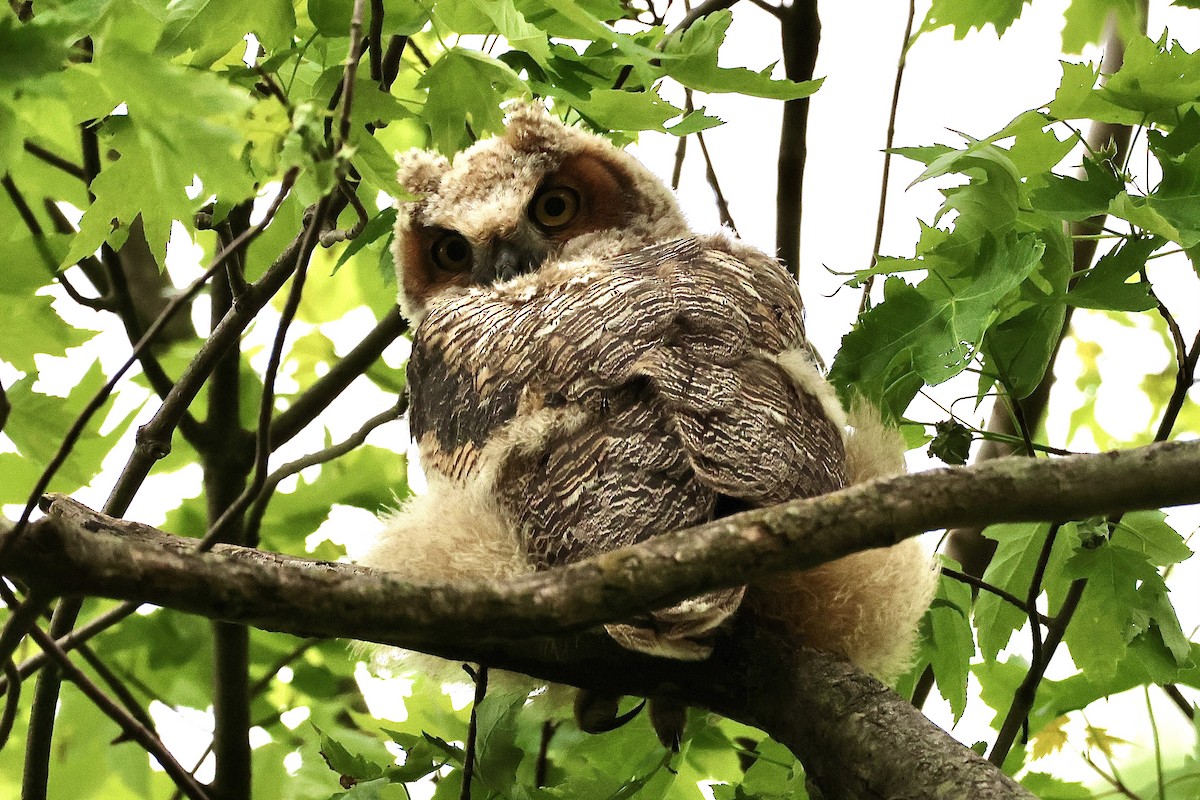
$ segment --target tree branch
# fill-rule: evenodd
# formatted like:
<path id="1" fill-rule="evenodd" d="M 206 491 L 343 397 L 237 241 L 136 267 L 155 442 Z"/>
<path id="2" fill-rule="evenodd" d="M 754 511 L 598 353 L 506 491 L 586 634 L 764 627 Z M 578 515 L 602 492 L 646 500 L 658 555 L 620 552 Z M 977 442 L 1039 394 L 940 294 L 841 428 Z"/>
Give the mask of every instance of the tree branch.
<path id="1" fill-rule="evenodd" d="M 93 512 L 64 497 L 53 497 L 46 514 L 12 545 L 8 573 L 36 590 L 136 599 L 218 619 L 306 636 L 356 638 L 415 649 L 594 689 L 676 698 L 760 726 L 793 749 L 833 797 L 876 797 L 896 789 L 904 796 L 931 796 L 937 783 L 968 787 L 972 798 L 1027 796 L 875 682 L 827 654 L 799 653 L 744 618 L 708 661 L 685 664 L 625 652 L 602 634 L 579 634 L 598 623 L 622 618 L 714 588 L 739 584 L 785 570 L 807 568 L 861 549 L 891 544 L 923 530 L 957 525 L 1067 518 L 1200 501 L 1200 442 L 1171 442 L 1118 452 L 1053 460 L 1003 459 L 968 468 L 938 470 L 863 484 L 817 498 L 749 512 L 652 540 L 559 569 L 526 575 L 506 582 L 426 586 L 357 566 L 314 561 L 222 544 L 209 553 L 194 552 L 194 541 Z M 911 769 L 912 763 L 935 764 L 938 772 Z"/>
<path id="2" fill-rule="evenodd" d="M 1169 442 L 1124 451 L 1056 460 L 1003 459 L 968 468 L 949 468 L 866 483 L 820 497 L 747 512 L 643 542 L 556 570 L 534 573 L 506 582 L 424 586 L 361 567 L 315 561 L 218 544 L 210 555 L 193 551 L 195 540 L 173 537 L 138 523 L 114 520 L 54 495 L 47 515 L 13 544 L 6 573 L 39 590 L 136 600 L 302 636 L 346 636 L 419 649 L 469 643 L 472 647 L 548 633 L 568 633 L 663 606 L 711 589 L 737 585 L 783 571 L 809 568 L 853 552 L 888 545 L 924 531 L 958 525 L 1084 517 L 1109 512 L 1200 502 L 1200 442 Z"/>
<path id="3" fill-rule="evenodd" d="M 85 179 L 85 173 L 82 167 L 60 156 L 30 140 L 24 140 L 23 149 L 35 157 L 73 177 L 83 180 Z"/>
<path id="4" fill-rule="evenodd" d="M 340 209 L 336 202 L 324 198 L 305 212 L 305 227 L 266 271 L 260 279 L 249 287 L 234 308 L 211 333 L 208 339 L 177 381 L 174 387 L 152 419 L 138 430 L 134 449 L 106 503 L 106 508 L 113 514 L 123 513 L 156 462 L 169 453 L 172 434 L 180 418 L 205 383 L 220 355 L 239 340 L 241 334 L 265 304 L 273 297 L 295 270 L 298 264 L 309 257 L 316 238 L 308 235 L 310 229 L 319 230 L 327 213 L 334 214 Z M 266 226 L 267 219 L 245 234 L 238 247 L 243 246 Z M 224 249 L 222 256 L 231 252 L 233 247 Z"/>
<path id="5" fill-rule="evenodd" d="M 250 728 L 249 666 L 249 631 L 246 627 L 218 622 L 212 623 L 213 750 L 216 756 L 212 793 L 223 800 L 249 797 L 251 781 L 251 753 L 247 735 Z M 237 345 L 229 347 L 216 361 L 207 385 L 208 410 L 201 456 L 207 523 L 211 526 L 226 514 L 244 490 L 253 459 L 253 436 L 241 423 L 241 350 Z M 236 259 L 213 282 L 211 287 L 210 329 L 215 329 L 235 305 L 235 287 L 243 271 Z M 250 205 L 242 204 L 232 209 L 219 241 L 224 245 L 249 229 Z M 238 515 L 224 529 L 225 541 L 246 545 L 254 545 L 244 535 L 243 517 Z"/>
<path id="6" fill-rule="evenodd" d="M 810 97 L 784 102 L 777 170 L 776 231 L 776 255 L 795 276 L 799 277 L 800 261 L 801 202 L 804 170 L 807 151 L 807 125 Z M 802 82 L 812 79 L 820 40 L 820 24 L 816 0 L 795 0 L 781 9 L 779 16 L 785 74 L 791 81 Z"/>
<path id="7" fill-rule="evenodd" d="M 335 363 L 326 374 L 319 379 L 292 403 L 289 408 L 279 414 L 272 424 L 271 445 L 277 447 L 293 438 L 335 400 L 350 383 L 365 372 L 380 356 L 386 348 L 408 329 L 397 307 L 393 307 L 383 319 L 349 352 Z"/>
<path id="8" fill-rule="evenodd" d="M 900 94 L 908 51 L 913 41 L 912 33 L 915 17 L 915 0 L 910 0 L 904 37 L 897 65 L 893 88 L 893 92 L 885 141 L 884 155 L 875 236 L 872 253 L 872 267 L 879 260 L 888 194 L 892 150 L 894 145 L 895 127 Z M 859 313 L 864 313 L 869 306 L 871 289 L 876 276 L 872 274 L 865 281 L 860 302 Z"/>

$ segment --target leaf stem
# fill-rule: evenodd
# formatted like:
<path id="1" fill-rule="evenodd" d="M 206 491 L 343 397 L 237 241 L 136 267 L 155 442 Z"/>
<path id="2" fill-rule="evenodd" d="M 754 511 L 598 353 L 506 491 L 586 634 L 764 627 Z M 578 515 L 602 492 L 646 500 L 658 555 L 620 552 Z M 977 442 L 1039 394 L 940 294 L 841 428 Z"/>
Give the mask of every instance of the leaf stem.
<path id="1" fill-rule="evenodd" d="M 874 243 L 872 249 L 872 268 L 877 263 L 880 255 L 885 218 L 892 152 L 894 146 L 895 126 L 902 83 L 908 52 L 913 42 L 912 31 L 914 25 L 916 4 L 914 0 L 910 0 L 904 36 L 897 64 L 885 143 L 883 166 Z M 875 275 L 869 275 L 865 282 L 859 308 L 860 315 L 866 311 L 870 302 L 870 295 Z"/>

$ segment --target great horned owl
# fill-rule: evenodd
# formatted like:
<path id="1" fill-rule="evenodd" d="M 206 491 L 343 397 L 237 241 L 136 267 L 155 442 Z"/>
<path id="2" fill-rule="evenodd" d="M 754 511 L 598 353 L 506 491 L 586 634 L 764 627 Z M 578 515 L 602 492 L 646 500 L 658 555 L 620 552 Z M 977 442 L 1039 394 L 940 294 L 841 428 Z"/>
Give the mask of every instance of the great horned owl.
<path id="1" fill-rule="evenodd" d="M 815 366 L 804 336 L 801 301 L 794 281 L 775 260 L 724 234 L 702 236 L 691 233 L 671 192 L 638 161 L 600 137 L 563 124 L 541 107 L 520 105 L 511 112 L 504 135 L 478 143 L 450 160 L 416 150 L 403 156 L 399 179 L 417 198 L 399 204 L 395 243 L 400 307 L 416 327 L 409 367 L 410 425 L 428 481 L 428 494 L 413 498 L 393 517 L 364 562 L 426 579 L 499 578 L 562 564 L 748 508 L 816 495 L 901 468 L 899 441 L 869 413 L 850 421 Z M 745 601 L 812 646 L 839 651 L 886 680 L 903 669 L 933 581 L 927 558 L 912 541 L 755 586 L 715 592 L 606 628 L 625 647 L 678 659 L 705 658 L 715 630 Z"/>

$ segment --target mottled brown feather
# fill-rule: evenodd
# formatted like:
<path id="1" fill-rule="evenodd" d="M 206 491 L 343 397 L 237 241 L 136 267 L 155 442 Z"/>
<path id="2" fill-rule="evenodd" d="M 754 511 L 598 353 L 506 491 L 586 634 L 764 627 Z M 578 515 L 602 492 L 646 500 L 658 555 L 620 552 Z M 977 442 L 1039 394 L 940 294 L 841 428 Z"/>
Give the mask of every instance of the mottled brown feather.
<path id="1" fill-rule="evenodd" d="M 490 446 L 497 461 L 495 491 L 537 569 L 567 562 L 711 519 L 720 496 L 736 497 L 757 505 L 823 493 L 844 484 L 842 434 L 815 397 L 802 390 L 776 362 L 776 356 L 802 341 L 801 304 L 794 284 L 777 263 L 762 256 L 749 263 L 733 256 L 723 238 L 686 238 L 614 259 L 553 264 L 504 286 L 447 292 L 434 299 L 416 334 L 408 373 L 412 396 L 410 423 L 426 466 L 458 480 L 469 480 L 484 461 L 478 453 Z M 544 413 L 532 447 L 514 434 L 532 410 Z"/>
<path id="2" fill-rule="evenodd" d="M 902 447 L 876 417 L 859 415 L 847 440 L 845 412 L 808 354 L 796 285 L 774 260 L 729 236 L 693 237 L 670 190 L 641 164 L 600 137 L 563 124 L 539 106 L 514 106 L 504 136 L 479 142 L 450 160 L 434 153 L 413 150 L 401 156 L 399 179 L 416 197 L 399 203 L 395 240 L 400 307 L 416 328 L 409 369 L 410 425 L 429 479 L 429 494 L 412 498 L 393 516 L 365 561 L 426 580 L 501 577 L 554 566 L 742 509 L 819 494 L 897 467 Z M 624 646 L 677 658 L 705 658 L 711 647 L 711 632 L 744 601 L 804 643 L 842 652 L 881 676 L 894 676 L 908 658 L 917 620 L 928 601 L 932 575 L 918 546 L 909 541 L 751 587 L 712 592 L 606 629 Z M 578 213 L 560 228 L 541 227 L 529 210 L 540 191 L 567 186 L 578 195 Z M 472 273 L 438 270 L 430 249 L 447 230 L 463 236 L 472 250 Z M 486 267 L 499 245 L 519 248 L 536 268 L 533 273 L 494 286 Z"/>

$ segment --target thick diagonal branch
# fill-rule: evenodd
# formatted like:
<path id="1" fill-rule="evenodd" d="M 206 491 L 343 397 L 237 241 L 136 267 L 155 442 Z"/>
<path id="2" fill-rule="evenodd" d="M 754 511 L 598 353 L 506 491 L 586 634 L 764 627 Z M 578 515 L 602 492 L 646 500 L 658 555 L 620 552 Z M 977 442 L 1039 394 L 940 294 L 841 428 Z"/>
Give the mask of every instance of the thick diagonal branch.
<path id="1" fill-rule="evenodd" d="M 974 468 L 942 470 L 866 484 L 821 497 L 753 512 L 655 539 L 578 564 L 501 583 L 423 586 L 351 565 L 317 562 L 222 544 L 211 553 L 195 553 L 189 540 L 93 512 L 65 498 L 53 499 L 47 516 L 17 541 L 11 553 L 10 573 L 36 589 L 143 600 L 212 617 L 301 635 L 351 637 L 405 646 L 596 689 L 676 697 L 761 727 L 794 749 L 829 797 L 931 796 L 938 787 L 954 786 L 955 797 L 1027 797 L 1020 788 L 931 725 L 893 693 L 830 655 L 797 651 L 747 615 L 719 643 L 711 659 L 686 665 L 629 653 L 587 628 L 715 587 L 739 583 L 785 569 L 808 567 L 856 550 L 888 544 L 926 529 L 965 524 L 1080 517 L 1099 513 L 1200 501 L 1200 442 L 1176 442 L 1114 453 L 1057 460 L 1004 459 Z"/>
<path id="2" fill-rule="evenodd" d="M 219 546 L 210 554 L 193 552 L 192 542 L 137 524 L 104 517 L 61 497 L 52 502 L 48 516 L 12 544 L 5 572 L 37 590 L 149 602 L 207 616 L 305 636 L 351 637 L 421 649 L 471 646 L 552 633 L 568 633 L 666 605 L 707 590 L 739 584 L 785 570 L 808 568 L 853 552 L 891 544 L 926 530 L 966 525 L 1079 518 L 1097 514 L 1200 502 L 1200 442 L 1169 442 L 1130 450 L 1056 460 L 1002 459 L 970 468 L 944 469 L 863 484 L 817 498 L 752 511 L 671 534 L 565 567 L 499 583 L 418 585 L 360 567 L 313 561 L 237 547 Z"/>
<path id="3" fill-rule="evenodd" d="M 655 539 L 566 567 L 500 583 L 418 585 L 353 565 L 318 562 L 225 544 L 202 554 L 188 540 L 91 511 L 65 497 L 52 498 L 45 517 L 12 544 L 7 572 L 37 591 L 97 595 L 149 602 L 222 620 L 305 636 L 354 638 L 393 644 L 599 690 L 676 698 L 761 727 L 793 749 L 829 798 L 925 797 L 953 786 L 950 796 L 978 798 L 1030 797 L 1019 786 L 935 727 L 901 699 L 846 663 L 826 654 L 799 651 L 745 614 L 719 642 L 711 659 L 692 663 L 666 661 L 625 651 L 590 628 L 717 587 L 733 585 L 786 569 L 806 568 L 857 550 L 886 545 L 925 530 L 957 525 L 1067 518 L 1200 501 L 1200 442 L 1174 442 L 1125 451 L 1057 460 L 1001 459 L 977 467 L 941 470 L 864 484 L 818 498 L 762 509 Z"/>

